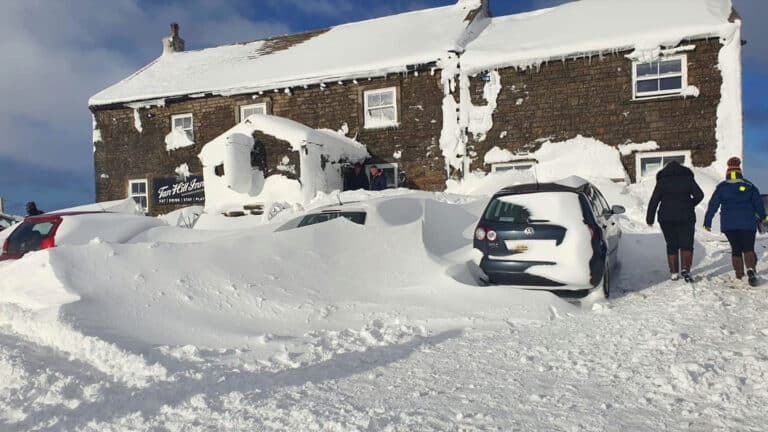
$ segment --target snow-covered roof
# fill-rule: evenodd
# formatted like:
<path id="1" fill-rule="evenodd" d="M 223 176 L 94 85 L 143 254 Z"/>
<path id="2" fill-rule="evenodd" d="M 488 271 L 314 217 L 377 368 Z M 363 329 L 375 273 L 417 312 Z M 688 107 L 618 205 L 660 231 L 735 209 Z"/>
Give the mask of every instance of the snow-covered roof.
<path id="1" fill-rule="evenodd" d="M 292 147 L 294 151 L 299 151 L 303 145 L 311 143 L 322 146 L 325 154 L 333 160 L 339 160 L 343 159 L 356 160 L 364 159 L 369 156 L 366 147 L 362 144 L 335 131 L 324 129 L 314 129 L 292 120 L 286 118 L 270 115 L 254 114 L 204 146 L 200 154 L 201 161 L 220 160 L 220 149 L 225 143 L 228 136 L 239 133 L 250 136 L 255 130 L 288 142 Z"/>
<path id="2" fill-rule="evenodd" d="M 472 13 L 482 6 L 480 0 L 459 0 L 457 4 L 337 26 L 329 29 L 271 39 L 199 50 L 165 54 L 124 80 L 94 95 L 89 101 L 90 106 L 105 105 L 204 93 L 233 94 L 374 76 L 405 71 L 408 66 L 434 62 L 446 56 L 450 50 L 461 50 L 472 35 L 472 18 L 483 15 Z"/>
<path id="3" fill-rule="evenodd" d="M 466 52 L 462 57 L 462 69 L 469 74 L 499 67 L 524 67 L 537 65 L 545 61 L 577 55 L 609 52 L 615 50 L 635 49 L 639 51 L 651 51 L 662 46 L 676 46 L 683 40 L 722 35 L 729 22 L 732 11 L 732 0 L 579 0 L 555 7 L 521 14 L 492 18 L 489 26 L 466 47 Z"/>

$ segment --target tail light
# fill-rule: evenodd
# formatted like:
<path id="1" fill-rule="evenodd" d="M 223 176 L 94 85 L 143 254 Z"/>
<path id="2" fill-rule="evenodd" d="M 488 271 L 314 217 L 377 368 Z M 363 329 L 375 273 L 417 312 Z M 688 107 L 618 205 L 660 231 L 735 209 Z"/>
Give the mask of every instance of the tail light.
<path id="1" fill-rule="evenodd" d="M 52 248 L 55 246 L 55 240 L 53 236 L 48 236 L 50 237 L 44 238 L 41 242 L 40 247 L 40 251 L 41 250 Z"/>
<path id="2" fill-rule="evenodd" d="M 488 229 L 480 227 L 475 230 L 475 240 L 481 241 L 488 240 L 489 242 L 493 242 L 497 240 L 498 236 L 497 232 L 492 229 Z"/>
<path id="3" fill-rule="evenodd" d="M 599 239 L 599 231 L 597 227 L 593 225 L 587 225 L 590 231 L 592 241 L 595 241 Z"/>

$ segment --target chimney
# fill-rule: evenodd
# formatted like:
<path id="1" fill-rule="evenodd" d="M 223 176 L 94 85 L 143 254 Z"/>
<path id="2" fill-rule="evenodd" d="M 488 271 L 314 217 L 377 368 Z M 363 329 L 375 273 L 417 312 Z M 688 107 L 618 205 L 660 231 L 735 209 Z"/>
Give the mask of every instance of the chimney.
<path id="1" fill-rule="evenodd" d="M 185 42 L 179 35 L 179 24 L 174 22 L 170 24 L 171 30 L 170 36 L 163 38 L 163 55 L 169 54 L 177 52 L 183 52 L 185 49 Z"/>

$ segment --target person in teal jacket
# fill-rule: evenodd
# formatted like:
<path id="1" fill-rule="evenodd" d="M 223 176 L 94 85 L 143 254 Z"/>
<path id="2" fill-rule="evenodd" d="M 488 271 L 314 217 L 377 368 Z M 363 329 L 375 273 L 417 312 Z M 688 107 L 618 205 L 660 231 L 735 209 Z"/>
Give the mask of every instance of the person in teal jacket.
<path id="1" fill-rule="evenodd" d="M 758 282 L 756 269 L 757 259 L 754 247 L 758 225 L 761 221 L 768 221 L 760 193 L 757 187 L 743 178 L 740 159 L 736 157 L 729 159 L 726 180 L 719 184 L 710 200 L 704 223 L 704 228 L 710 232 L 714 216 L 720 209 L 720 220 L 721 230 L 727 237 L 732 249 L 732 263 L 737 279 L 742 280 L 745 274 L 744 266 L 746 262 L 748 281 L 751 286 L 756 286 Z"/>

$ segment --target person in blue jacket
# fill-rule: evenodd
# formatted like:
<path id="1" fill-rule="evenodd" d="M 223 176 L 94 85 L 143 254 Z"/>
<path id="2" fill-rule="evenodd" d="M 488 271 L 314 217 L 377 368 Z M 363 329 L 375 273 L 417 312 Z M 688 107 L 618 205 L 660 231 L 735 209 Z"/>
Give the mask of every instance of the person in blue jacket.
<path id="1" fill-rule="evenodd" d="M 370 169 L 371 178 L 370 183 L 370 191 L 382 191 L 387 189 L 387 181 L 383 171 L 376 166 L 372 166 Z"/>
<path id="2" fill-rule="evenodd" d="M 720 218 L 721 230 L 727 237 L 732 249 L 732 263 L 737 279 L 742 280 L 745 274 L 743 266 L 746 262 L 748 281 L 751 286 L 756 286 L 758 282 L 756 270 L 757 258 L 754 248 L 758 223 L 768 220 L 758 188 L 742 177 L 741 159 L 734 157 L 728 160 L 728 167 L 725 180 L 718 185 L 710 200 L 705 218 L 704 226 L 707 231 L 711 230 L 713 216 L 720 210 Z"/>

